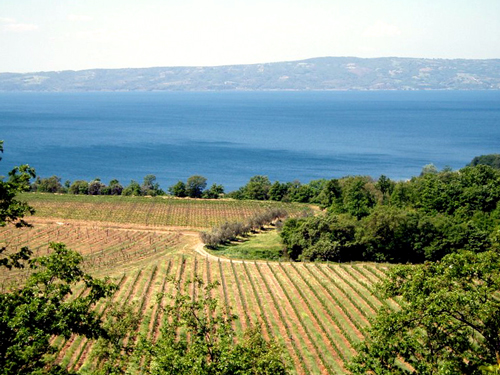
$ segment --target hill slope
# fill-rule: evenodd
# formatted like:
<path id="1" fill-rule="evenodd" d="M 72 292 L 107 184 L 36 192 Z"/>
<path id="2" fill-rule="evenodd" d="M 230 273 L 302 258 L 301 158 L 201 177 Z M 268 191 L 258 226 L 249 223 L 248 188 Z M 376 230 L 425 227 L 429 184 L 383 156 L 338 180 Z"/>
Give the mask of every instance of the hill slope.
<path id="1" fill-rule="evenodd" d="M 325 57 L 298 61 L 243 65 L 234 65 L 211 67 L 166 67 L 123 69 L 94 69 L 90 70 L 28 73 L 0 73 L 0 91 L 163 91 L 266 90 L 442 90 L 469 90 L 500 89 L 500 59 L 487 60 L 398 58 L 394 57 L 381 58 Z"/>

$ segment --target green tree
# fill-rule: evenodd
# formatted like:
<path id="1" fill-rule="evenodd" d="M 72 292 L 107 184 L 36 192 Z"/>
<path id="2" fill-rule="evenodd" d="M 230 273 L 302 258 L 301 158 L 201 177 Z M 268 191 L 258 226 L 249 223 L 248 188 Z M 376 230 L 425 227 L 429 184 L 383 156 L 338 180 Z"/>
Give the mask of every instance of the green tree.
<path id="1" fill-rule="evenodd" d="M 74 194 L 78 194 L 87 195 L 89 192 L 89 184 L 87 181 L 81 180 L 77 180 L 72 183 L 69 189 L 69 193 Z"/>
<path id="2" fill-rule="evenodd" d="M 320 215 L 303 218 L 293 218 L 285 221 L 281 230 L 280 235 L 285 246 L 285 250 L 290 258 L 294 260 L 325 260 L 343 261 L 355 259 L 360 259 L 359 248 L 355 240 L 357 220 L 348 215 L 343 215 L 330 214 L 326 215 Z"/>
<path id="3" fill-rule="evenodd" d="M 401 308 L 396 311 L 384 307 L 377 315 L 370 329 L 368 339 L 358 347 L 358 354 L 348 366 L 353 374 L 433 374 L 437 375 L 452 374 L 481 374 L 481 367 L 494 364 L 500 366 L 500 301 L 498 297 L 500 290 L 500 254 L 493 252 L 476 253 L 465 251 L 445 256 L 440 262 L 430 263 L 414 266 L 399 266 L 392 269 L 388 279 L 378 287 L 386 298 L 399 298 Z"/>
<path id="4" fill-rule="evenodd" d="M 215 183 L 207 190 L 203 192 L 203 198 L 212 199 L 217 199 L 221 197 L 224 193 L 224 187 Z"/>
<path id="5" fill-rule="evenodd" d="M 342 194 L 342 190 L 339 183 L 338 179 L 331 179 L 324 184 L 322 190 L 318 195 L 316 199 L 322 208 L 329 208 L 333 206 L 339 206 Z"/>
<path id="6" fill-rule="evenodd" d="M 289 201 L 294 202 L 306 203 L 310 201 L 314 196 L 314 192 L 312 188 L 307 184 L 301 184 L 300 181 L 293 181 L 289 193 Z"/>
<path id="7" fill-rule="evenodd" d="M 247 331 L 245 337 L 237 339 L 232 324 L 236 316 L 230 313 L 227 307 L 221 311 L 216 300 L 212 295 L 212 290 L 217 284 L 204 285 L 200 279 L 195 278 L 196 298 L 186 292 L 193 289 L 188 281 L 183 288 L 179 282 L 175 283 L 177 294 L 169 296 L 173 302 L 164 309 L 164 319 L 160 337 L 156 343 L 143 339 L 141 355 L 147 358 L 146 365 L 142 373 L 158 375 L 230 375 L 234 374 L 275 375 L 289 374 L 282 354 L 283 348 L 272 340 L 267 341 L 263 338 L 258 326 Z"/>
<path id="8" fill-rule="evenodd" d="M 123 187 L 119 182 L 118 180 L 114 179 L 110 181 L 108 187 L 108 194 L 111 195 L 121 195 L 123 191 Z"/>
<path id="9" fill-rule="evenodd" d="M 26 246 L 16 253 L 5 255 L 0 260 L 0 267 L 22 269 L 28 264 L 31 272 L 23 286 L 15 285 L 12 291 L 0 293 L 0 375 L 37 374 L 63 374 L 68 372 L 59 367 L 50 355 L 57 350 L 50 343 L 54 335 L 60 335 L 68 338 L 73 334 L 80 334 L 92 338 L 105 335 L 99 318 L 93 308 L 98 300 L 111 294 L 116 287 L 106 281 L 93 279 L 90 275 L 84 273 L 79 266 L 82 260 L 80 255 L 67 249 L 63 244 L 50 243 L 52 254 L 30 260 L 31 252 Z M 30 225 L 23 220 L 25 215 L 34 213 L 33 209 L 24 202 L 15 199 L 17 193 L 30 190 L 30 179 L 35 177 L 34 170 L 25 165 L 12 169 L 7 182 L 0 180 L 0 226 L 11 224 L 18 227 Z M 70 299 L 71 287 L 81 281 L 87 288 L 87 293 Z M 3 152 L 3 142 L 0 141 L 0 152 Z M 2 247 L 0 253 L 5 253 L 8 249 Z"/>
<path id="10" fill-rule="evenodd" d="M 156 176 L 151 174 L 145 176 L 143 182 L 141 186 L 141 195 L 148 195 L 153 196 L 162 195 L 164 194 L 163 190 L 161 190 L 158 182 L 156 182 Z"/>
<path id="11" fill-rule="evenodd" d="M 90 360 L 79 371 L 80 374 L 98 375 L 121 375 L 125 373 L 124 369 L 133 364 L 132 358 L 136 351 L 136 346 L 135 333 L 138 328 L 141 321 L 140 313 L 137 309 L 137 304 L 134 302 L 121 305 L 115 305 L 108 310 L 103 325 L 106 334 L 99 337 L 90 354 Z"/>
<path id="12" fill-rule="evenodd" d="M 265 200 L 269 199 L 269 191 L 271 187 L 271 182 L 267 176 L 256 175 L 256 176 L 251 177 L 247 185 L 243 188 L 244 192 L 244 199 L 261 200 Z"/>
<path id="13" fill-rule="evenodd" d="M 122 190 L 122 195 L 127 196 L 141 196 L 141 187 L 137 181 L 133 180 L 131 180 L 130 184 Z"/>
<path id="14" fill-rule="evenodd" d="M 187 196 L 186 185 L 183 181 L 178 181 L 177 183 L 173 185 L 168 188 L 169 193 L 176 197 L 185 197 Z"/>
<path id="15" fill-rule="evenodd" d="M 354 216 L 359 219 L 369 214 L 371 209 L 376 205 L 376 199 L 372 190 L 369 189 L 369 179 L 362 176 L 357 176 L 353 177 L 349 177 L 343 180 L 342 193 L 342 212 L 346 212 Z"/>
<path id="16" fill-rule="evenodd" d="M 279 181 L 275 181 L 271 186 L 268 193 L 269 195 L 269 199 L 275 201 L 282 201 L 286 200 L 290 187 L 290 183 L 280 183 Z"/>
<path id="17" fill-rule="evenodd" d="M 394 189 L 395 183 L 388 178 L 387 176 L 383 175 L 381 175 L 378 180 L 375 186 L 382 194 L 384 202 L 386 201 L 387 197 L 391 195 Z"/>
<path id="18" fill-rule="evenodd" d="M 16 195 L 21 192 L 25 192 L 30 190 L 30 179 L 35 177 L 35 170 L 27 165 L 23 165 L 10 171 L 8 180 L 0 179 L 0 228 L 10 223 L 14 223 L 18 227 L 29 225 L 22 218 L 27 214 L 33 214 L 34 210 L 25 202 L 16 199 Z M 0 153 L 3 153 L 3 141 L 0 141 Z"/>
<path id="19" fill-rule="evenodd" d="M 45 178 L 39 178 L 38 176 L 32 186 L 32 190 L 37 192 L 58 193 L 64 192 L 64 188 L 61 183 L 61 178 L 56 176 Z"/>
<path id="20" fill-rule="evenodd" d="M 187 180 L 186 186 L 186 190 L 187 196 L 191 197 L 192 198 L 201 198 L 204 190 L 206 188 L 207 184 L 207 180 L 205 177 L 198 175 L 192 175 L 194 176 L 190 176 Z"/>
<path id="21" fill-rule="evenodd" d="M 104 194 L 106 187 L 106 185 L 105 184 L 101 182 L 101 180 L 97 178 L 98 179 L 95 179 L 88 184 L 88 194 L 91 195 L 100 195 Z"/>
<path id="22" fill-rule="evenodd" d="M 486 165 L 490 166 L 496 169 L 500 169 L 500 154 L 489 154 L 487 155 L 483 155 L 474 157 L 469 166 Z"/>

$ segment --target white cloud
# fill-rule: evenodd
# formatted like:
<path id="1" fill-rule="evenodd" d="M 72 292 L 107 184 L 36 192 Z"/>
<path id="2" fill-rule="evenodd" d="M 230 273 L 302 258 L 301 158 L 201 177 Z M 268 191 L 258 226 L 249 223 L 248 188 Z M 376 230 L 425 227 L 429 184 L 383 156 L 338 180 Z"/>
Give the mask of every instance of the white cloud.
<path id="1" fill-rule="evenodd" d="M 377 21 L 376 23 L 370 26 L 363 32 L 363 36 L 368 37 L 391 37 L 396 36 L 401 34 L 400 30 L 397 26 L 386 23 L 382 21 Z"/>
<path id="2" fill-rule="evenodd" d="M 4 24 L 1 28 L 2 30 L 12 32 L 20 32 L 18 33 L 33 31 L 38 29 L 38 25 L 32 24 L 21 23 L 17 22 L 17 20 L 12 18 L 0 17 L 0 24 Z"/>
<path id="3" fill-rule="evenodd" d="M 16 22 L 16 20 L 12 18 L 0 17 L 0 23 L 2 23 L 11 24 Z"/>
<path id="4" fill-rule="evenodd" d="M 12 32 L 20 32 L 18 33 L 34 31 L 38 29 L 38 25 L 33 24 L 15 23 L 6 23 L 3 27 L 4 30 Z"/>
<path id="5" fill-rule="evenodd" d="M 93 19 L 92 17 L 85 15 L 70 14 L 67 18 L 71 21 L 86 22 L 92 21 Z"/>

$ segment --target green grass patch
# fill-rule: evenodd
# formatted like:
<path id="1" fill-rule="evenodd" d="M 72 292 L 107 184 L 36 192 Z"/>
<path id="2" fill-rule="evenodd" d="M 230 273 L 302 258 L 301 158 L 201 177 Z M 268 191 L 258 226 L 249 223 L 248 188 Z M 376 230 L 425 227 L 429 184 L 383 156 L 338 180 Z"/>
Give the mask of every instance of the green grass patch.
<path id="1" fill-rule="evenodd" d="M 254 260 L 279 260 L 282 255 L 283 246 L 278 231 L 274 229 L 267 229 L 267 230 L 254 234 L 253 234 L 224 246 L 220 246 L 217 250 L 209 250 L 211 253 L 217 256 L 222 256 L 235 259 Z"/>

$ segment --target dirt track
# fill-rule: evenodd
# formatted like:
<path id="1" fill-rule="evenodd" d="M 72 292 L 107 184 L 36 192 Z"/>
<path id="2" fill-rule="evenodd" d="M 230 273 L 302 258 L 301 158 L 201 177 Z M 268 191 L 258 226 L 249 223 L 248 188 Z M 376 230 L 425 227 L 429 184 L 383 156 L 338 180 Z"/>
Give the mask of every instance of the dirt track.
<path id="1" fill-rule="evenodd" d="M 212 261 L 231 262 L 241 264 L 245 262 L 245 261 L 221 257 L 215 256 L 204 249 L 204 244 L 199 237 L 199 232 L 190 228 L 173 226 L 152 227 L 139 224 L 127 224 L 107 222 L 91 221 L 65 219 L 63 220 L 34 217 L 30 219 L 30 223 L 34 225 L 39 224 L 45 225 L 49 224 L 66 225 L 68 224 L 91 228 L 99 227 L 106 228 L 111 228 L 125 231 L 148 232 L 175 232 L 196 239 L 196 242 L 191 249 L 186 248 L 186 250 L 192 250 L 202 256 L 207 258 Z M 266 264 L 266 261 L 246 261 L 251 263 Z"/>

